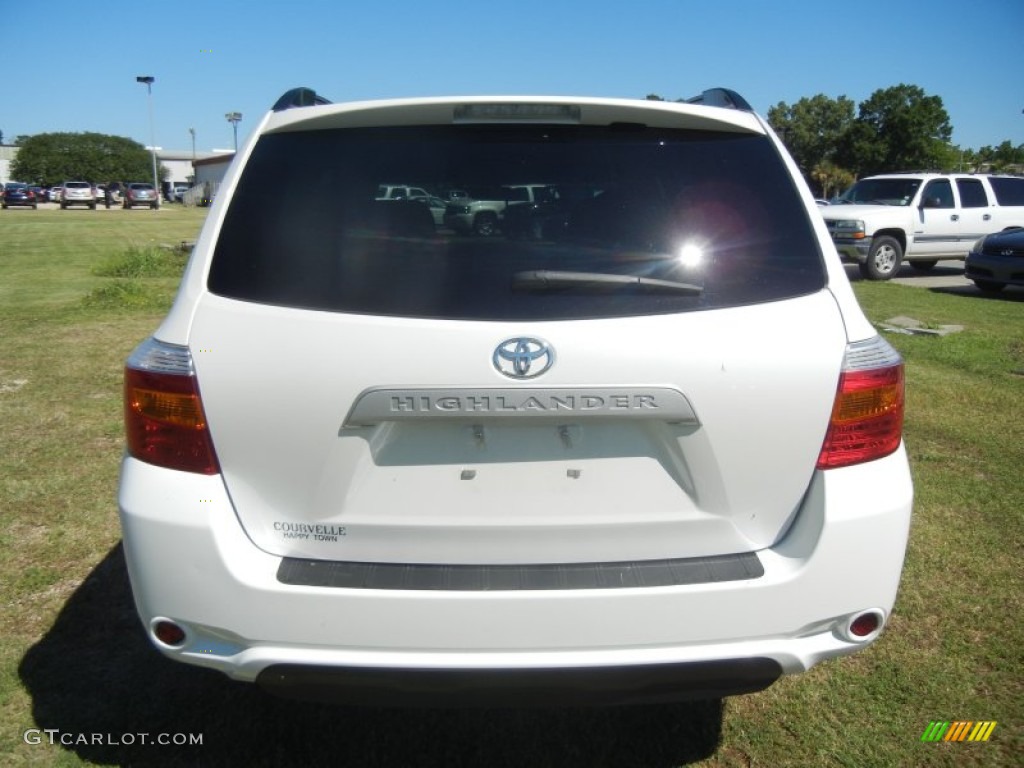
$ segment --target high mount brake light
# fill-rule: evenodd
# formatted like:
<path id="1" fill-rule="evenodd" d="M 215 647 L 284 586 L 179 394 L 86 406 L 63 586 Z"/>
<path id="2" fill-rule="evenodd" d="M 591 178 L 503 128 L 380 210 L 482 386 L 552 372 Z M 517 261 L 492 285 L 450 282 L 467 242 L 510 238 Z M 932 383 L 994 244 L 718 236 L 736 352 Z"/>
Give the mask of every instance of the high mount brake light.
<path id="1" fill-rule="evenodd" d="M 830 469 L 862 463 L 889 455 L 897 450 L 901 442 L 905 400 L 904 395 L 904 374 L 902 358 L 883 338 L 877 337 L 870 340 L 849 345 L 844 362 L 828 430 L 817 464 L 818 469 Z"/>
<path id="2" fill-rule="evenodd" d="M 132 457 L 161 467 L 205 474 L 217 474 L 220 470 L 204 414 L 190 354 L 187 348 L 149 339 L 137 348 L 126 363 L 124 390 L 125 421 L 128 452 Z"/>
<path id="3" fill-rule="evenodd" d="M 453 113 L 453 123 L 503 122 L 531 122 L 577 124 L 581 122 L 581 110 L 579 106 L 566 104 L 536 103 L 495 103 L 490 102 L 465 104 L 455 107 Z"/>

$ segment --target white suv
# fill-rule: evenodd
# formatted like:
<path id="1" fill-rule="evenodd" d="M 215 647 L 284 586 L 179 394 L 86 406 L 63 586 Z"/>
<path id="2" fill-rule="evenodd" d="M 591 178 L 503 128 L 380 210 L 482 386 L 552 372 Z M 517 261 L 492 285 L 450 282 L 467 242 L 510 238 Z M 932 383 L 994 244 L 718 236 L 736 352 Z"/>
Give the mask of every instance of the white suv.
<path id="1" fill-rule="evenodd" d="M 95 211 L 97 204 L 96 193 L 92 184 L 84 181 L 65 181 L 62 186 L 62 191 L 60 197 L 60 205 L 61 209 L 66 209 L 71 206 L 76 205 L 83 205 Z"/>
<path id="2" fill-rule="evenodd" d="M 780 676 L 865 647 L 881 633 L 896 597 L 911 515 L 912 485 L 902 439 L 903 361 L 862 316 L 817 207 L 777 137 L 736 93 L 715 89 L 687 103 L 581 98 L 432 98 L 331 105 L 306 88 L 282 96 L 232 164 L 202 230 L 170 315 L 126 362 L 126 446 L 119 495 L 126 556 L 138 610 L 153 644 L 172 659 L 212 668 L 285 695 L 366 703 L 399 702 L 625 702 L 728 695 L 763 689 Z M 400 178 L 430 179 L 442 190 L 546 182 L 562 189 L 556 226 L 525 228 L 518 237 L 469 238 L 435 227 L 429 209 L 416 201 L 374 200 L 380 184 Z"/>

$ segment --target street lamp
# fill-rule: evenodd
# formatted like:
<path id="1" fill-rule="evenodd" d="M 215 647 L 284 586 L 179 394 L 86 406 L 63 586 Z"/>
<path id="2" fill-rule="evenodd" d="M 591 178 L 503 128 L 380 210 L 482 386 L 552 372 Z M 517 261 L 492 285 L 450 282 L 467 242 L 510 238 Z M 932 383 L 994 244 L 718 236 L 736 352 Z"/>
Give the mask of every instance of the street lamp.
<path id="1" fill-rule="evenodd" d="M 224 114 L 225 115 L 226 120 L 232 124 L 234 137 L 234 147 L 236 154 L 238 149 L 237 134 L 237 124 L 242 120 L 242 113 L 235 111 Z"/>
<path id="2" fill-rule="evenodd" d="M 155 81 L 154 76 L 136 76 L 136 82 L 146 84 L 147 88 L 147 95 L 151 140 L 151 151 L 154 193 L 159 197 L 159 189 L 157 175 L 156 146 L 153 114 L 152 93 L 152 85 Z"/>
<path id="3" fill-rule="evenodd" d="M 196 158 L 196 131 L 194 127 L 190 127 L 188 130 L 191 136 L 192 150 L 192 160 L 194 165 Z"/>

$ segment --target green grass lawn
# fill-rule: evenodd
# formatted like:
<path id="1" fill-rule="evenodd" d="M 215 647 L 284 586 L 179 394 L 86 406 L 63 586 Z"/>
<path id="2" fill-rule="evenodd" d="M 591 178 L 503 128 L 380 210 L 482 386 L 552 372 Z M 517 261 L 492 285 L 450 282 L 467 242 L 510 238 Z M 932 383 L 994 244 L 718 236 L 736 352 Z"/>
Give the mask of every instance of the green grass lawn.
<path id="1" fill-rule="evenodd" d="M 889 336 L 907 360 L 908 403 L 906 439 L 916 483 L 915 514 L 902 586 L 892 621 L 883 637 L 867 651 L 783 680 L 764 693 L 717 702 L 605 710 L 376 711 L 284 702 L 211 673 L 166 661 L 149 647 L 135 618 L 120 549 L 115 494 L 121 451 L 121 364 L 131 349 L 155 328 L 171 301 L 184 258 L 175 246 L 195 239 L 206 210 L 167 205 L 159 211 L 11 210 L 0 213 L 0 753 L 0 764 L 268 765 L 497 766 L 901 766 L 1020 765 L 1024 751 L 1024 633 L 1020 552 L 1024 549 L 1024 296 L 1020 290 L 992 300 L 972 291 L 938 292 L 891 284 L 856 283 L 855 288 L 872 321 L 908 314 L 930 325 L 962 324 L 966 331 L 942 338 Z M 921 743 L 921 734 L 933 720 L 994 720 L 998 723 L 988 743 Z M 140 734 L 201 734 L 202 745 L 143 745 Z M 26 744 L 26 729 L 56 729 L 67 744 Z"/>

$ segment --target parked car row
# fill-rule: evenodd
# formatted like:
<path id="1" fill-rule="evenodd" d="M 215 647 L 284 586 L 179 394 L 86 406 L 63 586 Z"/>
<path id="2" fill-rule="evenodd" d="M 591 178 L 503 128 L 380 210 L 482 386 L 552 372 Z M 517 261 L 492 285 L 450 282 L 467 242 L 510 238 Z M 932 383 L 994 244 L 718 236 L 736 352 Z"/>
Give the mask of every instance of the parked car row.
<path id="1" fill-rule="evenodd" d="M 119 202 L 121 206 L 127 209 L 137 206 L 145 206 L 155 209 L 159 207 L 159 195 L 151 183 L 141 182 L 113 182 L 99 185 L 86 181 L 65 181 L 63 184 L 46 189 L 38 186 L 33 186 L 20 182 L 9 182 L 3 186 L 2 207 L 19 206 L 37 208 L 40 202 L 56 202 L 63 209 L 78 205 L 95 210 L 98 204 L 104 204 L 109 208 L 111 204 Z"/>

